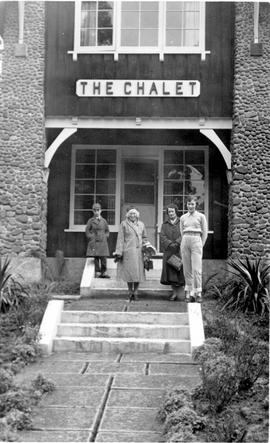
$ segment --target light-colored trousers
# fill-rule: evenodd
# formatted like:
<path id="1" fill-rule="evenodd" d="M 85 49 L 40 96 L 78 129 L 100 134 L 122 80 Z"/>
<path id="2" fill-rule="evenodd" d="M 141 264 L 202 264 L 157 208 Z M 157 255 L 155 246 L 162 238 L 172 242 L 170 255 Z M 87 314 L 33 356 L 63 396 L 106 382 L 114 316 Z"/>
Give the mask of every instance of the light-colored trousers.
<path id="1" fill-rule="evenodd" d="M 181 245 L 181 252 L 183 264 L 183 269 L 185 280 L 185 291 L 191 291 L 191 293 L 197 293 L 202 291 L 202 261 L 203 249 L 202 240 L 199 235 L 193 236 L 186 234 L 184 234 L 182 238 Z"/>

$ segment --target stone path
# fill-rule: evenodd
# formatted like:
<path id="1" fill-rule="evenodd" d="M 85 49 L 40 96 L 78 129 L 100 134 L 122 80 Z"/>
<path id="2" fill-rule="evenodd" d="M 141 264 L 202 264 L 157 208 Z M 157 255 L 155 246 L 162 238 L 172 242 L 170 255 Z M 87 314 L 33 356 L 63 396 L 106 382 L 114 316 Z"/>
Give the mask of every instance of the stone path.
<path id="1" fill-rule="evenodd" d="M 64 352 L 52 354 L 39 363 L 29 366 L 17 376 L 17 382 L 33 379 L 39 372 L 56 383 L 56 390 L 44 397 L 33 413 L 33 430 L 20 432 L 20 441 L 27 442 L 79 442 L 163 442 L 162 427 L 156 417 L 164 394 L 167 390 L 177 386 L 193 387 L 198 381 L 198 371 L 189 354 L 153 354 L 145 353 L 136 354 L 68 353 Z M 109 310 L 115 310 L 115 303 L 119 304 L 120 300 L 110 301 L 92 300 L 88 299 L 67 303 L 66 309 L 95 309 L 104 309 L 105 304 Z M 178 303 L 171 303 L 157 300 L 155 304 L 151 300 L 151 311 L 162 308 L 163 312 L 172 309 L 177 310 Z M 142 309 L 142 304 L 146 310 L 147 301 L 143 300 L 136 304 L 129 305 L 130 310 Z"/>

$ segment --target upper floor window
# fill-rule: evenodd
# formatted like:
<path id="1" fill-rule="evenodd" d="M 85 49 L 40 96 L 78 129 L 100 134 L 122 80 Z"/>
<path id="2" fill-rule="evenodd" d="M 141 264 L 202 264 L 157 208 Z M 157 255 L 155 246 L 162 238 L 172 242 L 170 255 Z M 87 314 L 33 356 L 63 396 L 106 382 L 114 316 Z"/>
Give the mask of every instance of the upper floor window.
<path id="1" fill-rule="evenodd" d="M 122 1 L 118 0 L 108 1 L 95 1 L 75 0 L 75 6 L 74 51 L 70 51 L 76 56 L 79 53 L 113 53 L 117 59 L 118 53 L 158 53 L 162 55 L 166 53 L 201 53 L 204 58 L 205 52 L 205 3 L 200 1 L 192 2 L 188 1 L 164 0 Z"/>

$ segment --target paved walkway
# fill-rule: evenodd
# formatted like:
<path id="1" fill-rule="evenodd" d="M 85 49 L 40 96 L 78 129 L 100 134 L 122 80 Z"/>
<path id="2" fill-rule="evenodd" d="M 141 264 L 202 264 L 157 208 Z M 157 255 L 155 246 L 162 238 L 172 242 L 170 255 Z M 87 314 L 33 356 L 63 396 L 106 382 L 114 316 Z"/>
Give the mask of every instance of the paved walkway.
<path id="1" fill-rule="evenodd" d="M 19 433 L 20 441 L 51 442 L 163 442 L 162 433 L 162 427 L 156 418 L 164 394 L 168 389 L 178 386 L 194 387 L 198 380 L 197 366 L 193 364 L 189 355 L 173 354 L 104 354 L 82 353 L 63 353 L 54 353 L 39 363 L 29 366 L 17 376 L 17 381 L 30 380 L 40 373 L 56 383 L 56 390 L 44 397 L 33 413 L 33 430 Z M 93 300 L 85 299 L 65 304 L 67 309 L 104 310 L 105 305 L 110 310 L 121 310 L 126 309 L 127 303 L 123 300 Z M 184 303 L 179 302 L 171 303 L 165 300 L 142 300 L 136 303 L 128 304 L 128 310 L 175 311 L 184 309 Z"/>

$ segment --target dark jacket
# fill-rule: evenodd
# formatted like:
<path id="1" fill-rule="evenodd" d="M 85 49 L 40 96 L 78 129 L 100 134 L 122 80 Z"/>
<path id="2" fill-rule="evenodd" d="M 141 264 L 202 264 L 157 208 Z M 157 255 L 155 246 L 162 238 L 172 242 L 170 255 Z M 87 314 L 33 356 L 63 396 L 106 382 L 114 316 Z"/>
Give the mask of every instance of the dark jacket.
<path id="1" fill-rule="evenodd" d="M 85 231 L 86 236 L 88 240 L 88 243 L 86 255 L 87 257 L 104 256 L 109 256 L 109 250 L 107 240 L 109 236 L 109 229 L 107 221 L 101 216 L 99 221 L 96 217 L 92 217 L 92 218 L 88 220 Z"/>
<path id="2" fill-rule="evenodd" d="M 164 222 L 161 228 L 160 237 L 161 250 L 163 253 L 163 259 L 161 279 L 160 282 L 165 285 L 174 285 L 183 286 L 184 284 L 183 268 L 179 271 L 177 271 L 167 264 L 167 261 L 170 256 L 174 254 L 180 257 L 180 245 L 181 241 L 180 226 L 180 220 L 178 217 L 175 224 L 171 224 L 168 220 Z"/>

